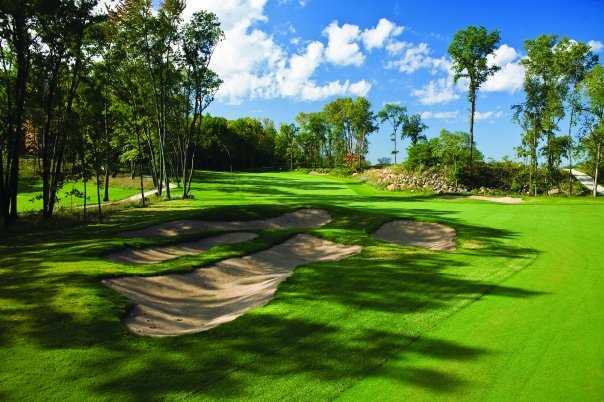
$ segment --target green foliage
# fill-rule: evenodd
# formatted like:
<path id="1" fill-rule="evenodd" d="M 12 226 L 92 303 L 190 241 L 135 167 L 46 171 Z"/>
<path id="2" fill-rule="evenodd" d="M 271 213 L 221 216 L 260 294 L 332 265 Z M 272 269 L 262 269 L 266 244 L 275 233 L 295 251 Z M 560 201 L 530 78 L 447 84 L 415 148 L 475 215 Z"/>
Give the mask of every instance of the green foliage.
<path id="1" fill-rule="evenodd" d="M 204 156 L 197 161 L 195 167 L 207 169 L 230 170 L 242 170 L 275 167 L 275 154 L 277 133 L 272 123 L 265 122 L 249 117 L 232 120 L 207 115 L 202 118 L 200 129 L 202 136 L 198 145 L 200 153 Z"/>
<path id="2" fill-rule="evenodd" d="M 468 159 L 470 150 L 469 145 L 470 141 L 469 134 L 464 132 L 452 132 L 442 129 L 438 137 L 427 140 L 421 140 L 416 143 L 411 145 L 408 149 L 408 156 L 405 163 L 406 167 L 413 170 L 431 168 L 439 168 L 448 174 L 450 180 L 457 181 L 460 173 L 463 162 Z M 479 151 L 475 150 L 475 156 L 477 160 L 482 160 L 483 156 Z"/>
<path id="3" fill-rule="evenodd" d="M 402 138 L 410 138 L 412 146 L 419 141 L 426 139 L 425 135 L 420 134 L 429 127 L 423 123 L 419 114 L 414 114 L 405 116 L 403 123 L 402 132 Z"/>
<path id="4" fill-rule="evenodd" d="M 413 170 L 419 170 L 436 166 L 439 164 L 439 160 L 437 156 L 439 143 L 438 138 L 433 138 L 428 140 L 422 141 L 408 147 L 407 152 L 407 158 L 405 162 L 406 167 Z"/>
<path id="5" fill-rule="evenodd" d="M 528 189 L 527 184 L 528 180 L 526 167 L 520 163 L 512 161 L 491 161 L 489 162 L 479 161 L 471 166 L 462 166 L 458 176 L 459 183 L 465 187 L 471 189 L 475 189 L 486 188 L 492 190 L 497 190 L 508 193 L 525 193 Z"/>
<path id="6" fill-rule="evenodd" d="M 499 67 L 488 63 L 487 56 L 493 53 L 500 40 L 500 34 L 497 30 L 489 32 L 483 27 L 470 26 L 465 29 L 457 31 L 448 49 L 449 54 L 453 62 L 452 67 L 454 74 L 454 81 L 457 82 L 463 78 L 467 78 L 469 82 L 468 98 L 472 102 L 476 96 L 476 92 L 483 83 L 493 74 L 500 69 Z"/>
<path id="7" fill-rule="evenodd" d="M 534 39 L 525 41 L 527 56 L 522 62 L 526 69 L 524 84 L 525 102 L 514 106 L 514 119 L 523 128 L 522 148 L 520 153 L 529 158 L 529 186 L 532 194 L 536 194 L 539 188 L 544 188 L 546 192 L 553 185 L 559 182 L 559 169 L 562 159 L 571 157 L 578 152 L 573 146 L 572 128 L 577 123 L 580 112 L 585 109 L 579 91 L 582 81 L 597 61 L 597 56 L 591 53 L 589 45 L 564 38 L 560 39 L 553 35 L 542 35 Z M 566 116 L 567 107 L 570 111 L 568 136 L 557 136 L 559 122 Z M 537 183 L 541 178 L 538 167 L 540 153 L 544 157 L 546 174 L 543 178 L 545 184 Z"/>
<path id="8" fill-rule="evenodd" d="M 473 164 L 474 130 L 474 119 L 476 108 L 476 104 L 477 92 L 482 84 L 492 75 L 501 68 L 489 62 L 488 56 L 492 55 L 500 40 L 500 35 L 499 31 L 488 32 L 484 27 L 469 26 L 465 29 L 457 32 L 448 49 L 449 54 L 452 60 L 453 79 L 456 84 L 461 79 L 467 79 L 468 89 L 468 100 L 470 104 L 469 144 L 470 148 L 469 156 L 468 160 L 469 164 Z"/>
<path id="9" fill-rule="evenodd" d="M 395 165 L 397 161 L 397 155 L 399 152 L 397 145 L 397 143 L 399 132 L 404 126 L 407 119 L 407 112 L 405 107 L 392 103 L 387 103 L 377 114 L 377 118 L 382 125 L 386 122 L 390 124 L 392 131 L 390 135 L 391 140 L 393 143 L 393 150 L 391 153 L 394 158 Z"/>

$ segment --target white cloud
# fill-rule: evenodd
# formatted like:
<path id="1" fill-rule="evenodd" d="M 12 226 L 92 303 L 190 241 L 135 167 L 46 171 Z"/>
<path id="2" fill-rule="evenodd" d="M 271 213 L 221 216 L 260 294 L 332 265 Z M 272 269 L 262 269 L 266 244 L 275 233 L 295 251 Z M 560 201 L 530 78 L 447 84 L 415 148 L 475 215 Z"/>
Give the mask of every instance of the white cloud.
<path id="1" fill-rule="evenodd" d="M 485 82 L 480 89 L 486 92 L 506 92 L 513 93 L 522 88 L 524 81 L 525 68 L 518 62 L 506 64 Z"/>
<path id="2" fill-rule="evenodd" d="M 417 45 L 401 44 L 391 50 L 393 54 L 398 52 L 403 55 L 399 60 L 389 62 L 386 67 L 393 68 L 398 68 L 400 72 L 412 73 L 420 69 L 430 69 L 432 73 L 445 72 L 446 76 L 430 81 L 420 89 L 413 90 L 411 94 L 418 99 L 420 103 L 428 105 L 446 103 L 459 98 L 461 94 L 467 91 L 468 84 L 467 79 L 461 79 L 455 84 L 453 78 L 451 62 L 447 57 L 434 58 L 430 54 L 430 49 L 426 43 L 421 43 Z M 520 63 L 520 57 L 515 49 L 504 44 L 487 57 L 489 65 L 498 65 L 501 69 L 488 79 L 480 89 L 486 92 L 506 92 L 513 93 L 522 88 L 524 80 L 524 68 Z"/>
<path id="3" fill-rule="evenodd" d="M 360 30 L 358 26 L 354 25 L 346 24 L 339 26 L 337 21 L 333 21 L 324 29 L 323 33 L 328 39 L 328 43 L 325 54 L 327 60 L 336 65 L 354 65 L 359 66 L 364 63 L 365 56 L 361 53 L 360 48 L 357 42 L 360 35 Z"/>
<path id="4" fill-rule="evenodd" d="M 343 83 L 339 81 L 333 81 L 326 85 L 322 86 L 316 86 L 313 82 L 309 82 L 301 88 L 301 99 L 308 101 L 320 100 L 328 97 L 349 94 L 355 96 L 366 96 L 371 88 L 372 84 L 364 80 L 362 80 L 351 84 L 348 80 Z"/>
<path id="5" fill-rule="evenodd" d="M 409 74 L 423 68 L 431 69 L 433 74 L 440 70 L 449 71 L 451 63 L 445 57 L 435 58 L 430 56 L 431 51 L 427 43 L 420 43 L 415 45 L 404 42 L 394 42 L 386 49 L 392 54 L 402 53 L 402 57 L 397 60 L 391 61 L 386 64 L 386 68 L 393 68 L 397 69 L 401 72 Z"/>
<path id="6" fill-rule="evenodd" d="M 369 82 L 365 80 L 361 80 L 354 83 L 351 83 L 348 92 L 353 95 L 358 96 L 366 96 L 372 88 L 372 84 Z"/>
<path id="7" fill-rule="evenodd" d="M 388 39 L 399 35 L 403 32 L 404 28 L 403 26 L 399 26 L 385 18 L 381 18 L 375 28 L 364 30 L 361 36 L 364 45 L 367 50 L 371 50 L 375 48 L 382 48 Z"/>
<path id="8" fill-rule="evenodd" d="M 503 112 L 501 111 L 490 111 L 482 112 L 476 111 L 475 114 L 475 119 L 476 121 L 485 120 L 490 120 L 497 119 L 503 116 Z"/>
<path id="9" fill-rule="evenodd" d="M 290 4 L 294 0 L 278 0 L 277 3 L 281 6 Z M 298 0 L 297 2 L 299 6 L 303 8 L 304 7 L 307 5 L 310 0 Z"/>
<path id="10" fill-rule="evenodd" d="M 432 80 L 421 89 L 412 90 L 412 96 L 417 97 L 419 102 L 422 104 L 427 105 L 446 103 L 459 98 L 459 94 L 456 93 L 456 89 L 451 76 L 435 79 L 437 80 Z"/>
<path id="11" fill-rule="evenodd" d="M 592 52 L 597 53 L 598 53 L 604 48 L 604 44 L 600 41 L 596 40 L 590 40 L 589 42 L 588 40 L 588 44 L 591 48 Z"/>
<path id="12" fill-rule="evenodd" d="M 510 63 L 517 59 L 518 55 L 515 49 L 511 47 L 506 44 L 503 44 L 498 48 L 491 54 L 487 56 L 487 63 L 491 66 L 495 65 L 500 66 Z"/>
<path id="13" fill-rule="evenodd" d="M 219 100 L 231 103 L 240 103 L 246 99 L 263 99 L 286 98 L 311 101 L 333 96 L 352 95 L 366 95 L 370 90 L 372 85 L 364 80 L 353 82 L 340 80 L 317 84 L 313 77 L 320 65 L 325 63 L 327 52 L 324 44 L 318 41 L 309 42 L 299 53 L 290 54 L 256 25 L 268 21 L 263 11 L 267 0 L 189 0 L 184 15 L 185 19 L 190 17 L 194 12 L 202 8 L 216 13 L 225 32 L 225 38 L 217 47 L 213 55 L 211 66 L 224 81 L 217 95 Z M 301 39 L 292 38 L 292 44 L 297 45 L 301 44 Z M 356 36 L 358 41 L 359 32 Z"/>
<path id="14" fill-rule="evenodd" d="M 427 120 L 430 119 L 456 119 L 458 116 L 459 112 L 457 111 L 447 111 L 441 112 L 425 111 L 420 114 L 422 118 Z"/>
<path id="15" fill-rule="evenodd" d="M 402 41 L 391 41 L 386 45 L 386 49 L 389 54 L 395 56 L 393 55 L 400 54 L 405 48 L 413 46 L 412 45 L 412 44 L 408 42 Z"/>
<path id="16" fill-rule="evenodd" d="M 290 97 L 300 97 L 305 100 L 309 100 L 309 97 L 305 95 L 309 88 L 315 93 L 320 92 L 320 88 L 310 78 L 321 63 L 323 58 L 324 46 L 321 42 L 316 41 L 310 43 L 303 54 L 297 54 L 290 57 L 287 67 L 279 69 L 275 77 L 277 82 L 278 88 L 277 90 L 281 96 Z M 331 88 L 333 92 L 334 87 L 332 84 Z M 337 87 L 342 90 L 342 86 Z M 316 100 L 316 98 L 310 100 Z"/>
<path id="17" fill-rule="evenodd" d="M 515 49 L 505 44 L 504 44 L 494 51 L 493 55 L 488 56 L 489 65 L 496 65 L 501 68 L 485 82 L 480 89 L 486 92 L 506 92 L 513 93 L 522 88 L 524 81 L 525 69 L 520 63 L 520 58 Z"/>

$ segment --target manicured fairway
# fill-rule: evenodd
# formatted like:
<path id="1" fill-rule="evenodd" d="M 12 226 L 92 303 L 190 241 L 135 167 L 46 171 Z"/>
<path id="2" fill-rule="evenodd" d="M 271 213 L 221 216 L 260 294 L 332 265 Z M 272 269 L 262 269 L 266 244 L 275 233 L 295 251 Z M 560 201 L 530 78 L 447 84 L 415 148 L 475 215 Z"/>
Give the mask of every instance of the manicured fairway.
<path id="1" fill-rule="evenodd" d="M 348 180 L 291 173 L 241 174 L 199 173 L 194 184 L 194 200 L 157 203 L 147 209 L 126 209 L 104 224 L 12 238 L 2 234 L 0 242 L 0 400 L 47 399 L 86 400 L 229 399 L 250 400 L 457 400 L 600 401 L 604 395 L 604 204 L 600 200 L 559 198 L 528 200 L 520 205 L 501 205 L 487 202 L 385 192 Z M 335 218 L 330 224 L 309 233 L 338 243 L 363 245 L 363 253 L 338 262 L 312 264 L 297 268 L 293 276 L 281 285 L 272 302 L 232 322 L 205 333 L 167 338 L 148 338 L 131 335 L 119 320 L 128 312 L 128 301 L 100 283 L 102 278 L 127 275 L 145 275 L 188 270 L 218 260 L 266 248 L 289 237 L 300 230 L 263 231 L 257 239 L 242 244 L 217 247 L 202 255 L 188 256 L 158 264 L 134 266 L 112 263 L 102 255 L 125 244 L 138 246 L 176 242 L 183 239 L 120 239 L 116 233 L 179 218 L 234 219 L 274 216 L 303 206 L 323 207 Z M 369 234 L 393 217 L 445 223 L 457 230 L 456 252 L 419 250 L 376 241 Z"/>

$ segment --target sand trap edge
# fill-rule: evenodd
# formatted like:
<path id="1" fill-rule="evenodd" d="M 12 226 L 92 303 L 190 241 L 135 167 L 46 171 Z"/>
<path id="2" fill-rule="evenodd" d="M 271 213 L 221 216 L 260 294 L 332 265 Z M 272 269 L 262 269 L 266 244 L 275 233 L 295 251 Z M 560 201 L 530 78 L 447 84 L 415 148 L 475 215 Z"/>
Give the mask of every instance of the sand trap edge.
<path id="1" fill-rule="evenodd" d="M 343 245 L 306 234 L 298 234 L 283 242 L 261 251 L 242 257 L 228 259 L 184 274 L 173 274 L 151 277 L 127 277 L 104 279 L 102 283 L 126 297 L 134 304 L 129 313 L 122 321 L 131 332 L 138 335 L 155 337 L 176 336 L 207 331 L 217 326 L 234 320 L 252 309 L 263 306 L 272 300 L 280 284 L 293 274 L 296 267 L 316 262 L 339 261 L 361 252 L 363 247 L 356 245 Z"/>
<path id="2" fill-rule="evenodd" d="M 502 204 L 514 205 L 523 204 L 523 199 L 521 198 L 505 196 L 507 197 L 479 196 L 481 195 L 474 195 L 467 197 L 470 199 L 475 200 L 492 202 Z"/>
<path id="3" fill-rule="evenodd" d="M 417 247 L 435 251 L 454 251 L 456 248 L 456 232 L 454 228 L 440 223 L 398 219 L 387 222 L 380 226 L 372 235 L 375 239 L 408 247 Z"/>
<path id="4" fill-rule="evenodd" d="M 118 237 L 126 238 L 147 237 L 175 237 L 181 235 L 193 234 L 212 231 L 220 231 L 224 232 L 233 231 L 257 231 L 271 229 L 294 229 L 317 228 L 321 227 L 331 222 L 332 218 L 328 211 L 318 208 L 302 208 L 273 217 L 268 218 L 242 221 L 213 221 L 190 219 L 183 219 L 163 222 L 138 229 L 125 231 L 117 234 Z"/>
<path id="5" fill-rule="evenodd" d="M 195 255 L 204 253 L 208 251 L 213 247 L 238 244 L 258 238 L 258 234 L 250 232 L 229 232 L 196 240 L 188 240 L 167 245 L 142 247 L 126 247 L 116 250 L 104 255 L 104 258 L 119 264 L 136 265 L 156 264 L 185 256 Z"/>

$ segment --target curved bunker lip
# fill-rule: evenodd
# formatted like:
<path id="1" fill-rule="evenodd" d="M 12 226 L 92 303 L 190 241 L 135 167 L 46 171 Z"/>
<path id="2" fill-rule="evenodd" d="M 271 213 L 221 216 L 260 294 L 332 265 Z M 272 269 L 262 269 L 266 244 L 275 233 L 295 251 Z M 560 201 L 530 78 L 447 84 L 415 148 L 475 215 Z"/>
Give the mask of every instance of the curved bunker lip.
<path id="1" fill-rule="evenodd" d="M 118 235 L 121 237 L 153 237 L 157 236 L 170 237 L 199 232 L 210 231 L 250 231 L 272 229 L 318 228 L 329 223 L 332 219 L 328 212 L 322 209 L 304 208 L 275 217 L 266 219 L 245 221 L 214 221 L 192 220 L 180 220 L 163 223 L 138 230 L 123 232 Z"/>
<path id="2" fill-rule="evenodd" d="M 244 257 L 228 259 L 206 267 L 200 268 L 185 274 L 173 274 L 151 277 L 127 277 L 103 280 L 104 284 L 130 299 L 136 304 L 124 322 L 129 330 L 138 335 L 155 336 L 172 336 L 205 331 L 235 319 L 253 308 L 264 305 L 272 299 L 280 283 L 287 279 L 297 266 L 321 261 L 337 261 L 361 252 L 361 246 L 342 245 L 305 234 L 298 234 L 284 242 L 270 248 Z"/>
<path id="3" fill-rule="evenodd" d="M 487 201 L 504 204 L 520 204 L 524 201 L 520 198 L 507 196 L 503 197 L 487 196 L 485 196 L 474 195 L 467 198 L 475 200 Z"/>
<path id="4" fill-rule="evenodd" d="M 376 239 L 397 244 L 404 246 L 411 246 L 425 248 L 432 250 L 439 250 L 450 251 L 455 250 L 456 246 L 455 241 L 456 234 L 455 229 L 442 224 L 429 222 L 422 222 L 406 220 L 395 220 L 383 224 L 373 235 Z"/>
<path id="5" fill-rule="evenodd" d="M 232 232 L 192 241 L 188 241 L 166 246 L 155 246 L 144 248 L 127 248 L 105 255 L 110 260 L 118 263 L 135 264 L 152 264 L 170 260 L 182 256 L 199 254 L 207 251 L 211 248 L 217 246 L 235 244 L 240 243 L 254 239 L 258 237 L 257 233 L 245 232 Z"/>

